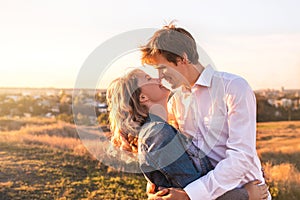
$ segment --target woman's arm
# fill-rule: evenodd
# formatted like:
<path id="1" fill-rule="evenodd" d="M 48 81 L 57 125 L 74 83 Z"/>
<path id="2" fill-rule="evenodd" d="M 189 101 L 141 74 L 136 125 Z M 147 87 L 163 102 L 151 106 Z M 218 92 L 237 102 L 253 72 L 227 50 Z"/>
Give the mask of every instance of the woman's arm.
<path id="1" fill-rule="evenodd" d="M 157 186 L 168 187 L 176 187 L 183 188 L 189 183 L 199 178 L 201 174 L 199 172 L 195 167 L 192 161 L 189 156 L 186 152 L 186 148 L 182 143 L 183 137 L 171 126 L 165 123 L 155 123 L 155 126 L 150 126 L 143 130 L 142 134 L 140 134 L 140 165 L 143 172 L 146 177 L 153 183 Z"/>

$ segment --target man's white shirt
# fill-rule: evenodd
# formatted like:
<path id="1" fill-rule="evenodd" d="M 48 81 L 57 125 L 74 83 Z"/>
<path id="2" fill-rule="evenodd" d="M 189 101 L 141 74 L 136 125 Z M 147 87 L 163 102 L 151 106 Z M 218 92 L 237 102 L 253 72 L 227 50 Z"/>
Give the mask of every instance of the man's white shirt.
<path id="1" fill-rule="evenodd" d="M 206 175 L 186 186 L 184 189 L 192 200 L 201 199 L 215 199 L 228 191 L 242 186 L 250 181 L 257 179 L 264 181 L 261 168 L 261 164 L 256 151 L 256 102 L 254 93 L 246 81 L 239 76 L 223 72 L 215 71 L 211 66 L 207 66 L 203 71 L 193 87 L 189 90 L 183 89 L 177 90 L 170 100 L 168 107 L 169 111 L 177 121 L 178 127 L 184 134 L 189 135 L 193 137 L 193 141 L 209 158 L 215 169 L 211 171 Z"/>

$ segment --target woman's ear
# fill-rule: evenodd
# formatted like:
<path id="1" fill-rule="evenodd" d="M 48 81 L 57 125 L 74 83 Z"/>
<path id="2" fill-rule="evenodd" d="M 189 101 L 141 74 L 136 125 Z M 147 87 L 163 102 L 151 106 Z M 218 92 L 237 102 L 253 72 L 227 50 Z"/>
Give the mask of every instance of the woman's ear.
<path id="1" fill-rule="evenodd" d="M 142 93 L 141 93 L 139 97 L 139 99 L 140 103 L 144 103 L 148 101 L 149 99 L 147 96 Z"/>

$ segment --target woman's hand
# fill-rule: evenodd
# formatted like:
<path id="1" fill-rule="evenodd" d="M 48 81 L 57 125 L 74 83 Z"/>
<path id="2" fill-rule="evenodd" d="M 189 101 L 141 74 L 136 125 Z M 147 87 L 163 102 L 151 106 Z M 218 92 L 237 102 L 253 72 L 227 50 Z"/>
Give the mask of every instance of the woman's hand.
<path id="1" fill-rule="evenodd" d="M 258 185 L 262 183 L 263 182 L 259 180 L 255 180 L 248 183 L 243 186 L 247 191 L 248 192 L 249 200 L 262 200 L 267 199 L 269 194 L 268 193 L 268 186 L 266 184 L 260 185 Z"/>

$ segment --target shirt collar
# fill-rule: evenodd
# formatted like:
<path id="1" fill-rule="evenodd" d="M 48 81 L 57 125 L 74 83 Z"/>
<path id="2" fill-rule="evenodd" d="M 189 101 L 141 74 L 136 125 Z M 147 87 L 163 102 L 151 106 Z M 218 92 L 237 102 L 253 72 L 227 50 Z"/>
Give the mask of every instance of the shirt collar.
<path id="1" fill-rule="evenodd" d="M 211 66 L 212 65 L 207 65 L 202 72 L 196 82 L 195 85 L 199 85 L 203 86 L 210 87 L 211 85 L 212 78 L 215 71 Z"/>

